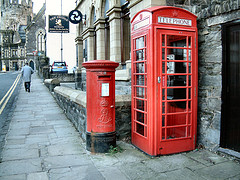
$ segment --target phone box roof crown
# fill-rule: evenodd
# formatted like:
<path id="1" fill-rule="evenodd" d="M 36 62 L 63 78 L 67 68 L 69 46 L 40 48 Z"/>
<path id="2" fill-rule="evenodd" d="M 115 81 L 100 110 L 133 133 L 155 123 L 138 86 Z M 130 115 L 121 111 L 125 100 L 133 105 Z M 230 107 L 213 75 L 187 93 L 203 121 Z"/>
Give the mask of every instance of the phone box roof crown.
<path id="1" fill-rule="evenodd" d="M 133 18 L 131 22 L 132 24 L 132 31 L 134 31 L 146 26 L 146 27 L 152 24 L 166 26 L 176 26 L 180 28 L 184 28 L 191 29 L 191 28 L 195 29 L 197 25 L 196 21 L 197 17 L 197 16 L 188 11 L 184 9 L 179 8 L 170 6 L 155 6 L 157 7 L 153 7 L 139 11 Z"/>

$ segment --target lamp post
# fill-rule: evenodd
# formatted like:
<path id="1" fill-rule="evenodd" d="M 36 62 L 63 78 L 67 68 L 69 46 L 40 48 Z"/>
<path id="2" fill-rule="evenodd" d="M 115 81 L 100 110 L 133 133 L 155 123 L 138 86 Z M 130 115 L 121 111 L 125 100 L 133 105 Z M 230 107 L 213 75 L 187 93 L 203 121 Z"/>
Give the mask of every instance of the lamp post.
<path id="1" fill-rule="evenodd" d="M 61 34 L 61 62 L 63 62 L 63 42 L 62 31 Z M 62 0 L 61 1 L 61 17 L 62 15 Z"/>

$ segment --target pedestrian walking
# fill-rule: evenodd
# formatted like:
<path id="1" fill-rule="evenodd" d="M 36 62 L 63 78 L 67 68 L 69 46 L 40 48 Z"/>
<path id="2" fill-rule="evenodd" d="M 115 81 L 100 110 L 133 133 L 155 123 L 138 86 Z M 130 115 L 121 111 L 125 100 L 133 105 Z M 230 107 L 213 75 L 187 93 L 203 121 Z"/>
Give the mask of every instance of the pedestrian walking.
<path id="1" fill-rule="evenodd" d="M 29 64 L 27 62 L 24 67 L 22 69 L 22 75 L 24 83 L 25 89 L 27 92 L 30 92 L 31 75 L 34 73 L 33 69 L 27 65 Z"/>

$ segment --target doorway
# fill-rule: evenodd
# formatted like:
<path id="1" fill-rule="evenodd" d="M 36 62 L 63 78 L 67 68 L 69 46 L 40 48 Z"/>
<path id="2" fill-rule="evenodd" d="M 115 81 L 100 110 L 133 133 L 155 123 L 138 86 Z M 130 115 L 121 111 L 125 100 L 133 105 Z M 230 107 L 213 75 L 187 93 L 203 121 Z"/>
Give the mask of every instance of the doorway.
<path id="1" fill-rule="evenodd" d="M 32 61 L 30 61 L 30 66 L 34 71 L 34 62 Z"/>
<path id="2" fill-rule="evenodd" d="M 195 50 L 195 33 L 183 31 L 167 30 L 158 29 L 157 34 L 158 39 L 160 39 L 158 46 L 158 62 L 158 91 L 157 100 L 158 104 L 159 144 L 159 153 L 164 154 L 169 151 L 175 152 L 179 152 L 178 148 L 188 150 L 195 148 L 196 116 L 197 109 L 196 92 L 197 83 L 196 79 L 197 75 Z"/>
<path id="3" fill-rule="evenodd" d="M 240 107 L 240 52 L 240 23 L 236 24 L 230 24 L 223 26 L 223 73 L 222 77 L 223 81 L 222 98 L 222 110 L 221 133 L 221 141 L 220 143 L 221 147 L 231 149 L 240 152 L 240 121 L 239 117 Z"/>

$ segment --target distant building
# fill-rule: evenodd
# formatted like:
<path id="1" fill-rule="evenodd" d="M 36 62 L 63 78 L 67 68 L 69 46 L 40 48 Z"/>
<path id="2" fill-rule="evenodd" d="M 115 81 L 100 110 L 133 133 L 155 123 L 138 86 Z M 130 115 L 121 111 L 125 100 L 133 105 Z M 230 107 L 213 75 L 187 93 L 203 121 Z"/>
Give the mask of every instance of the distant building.
<path id="1" fill-rule="evenodd" d="M 30 65 L 33 69 L 38 69 L 38 64 L 40 60 L 41 59 L 46 57 L 46 32 L 45 28 L 46 24 L 46 20 L 45 13 L 46 7 L 45 3 L 41 9 L 40 9 L 38 13 L 33 19 L 31 22 L 29 22 L 25 30 L 26 34 L 26 45 L 25 43 L 26 49 L 26 58 Z"/>
<path id="2" fill-rule="evenodd" d="M 0 62 L 1 62 L 0 66 L 0 70 L 2 69 L 2 65 L 5 65 L 7 71 L 16 70 L 20 69 L 23 65 L 26 59 L 26 55 L 25 46 L 26 38 L 25 29 L 27 25 L 32 19 L 33 15 L 32 10 L 32 0 L 0 0 L 1 11 L 1 15 L 0 34 Z"/>

